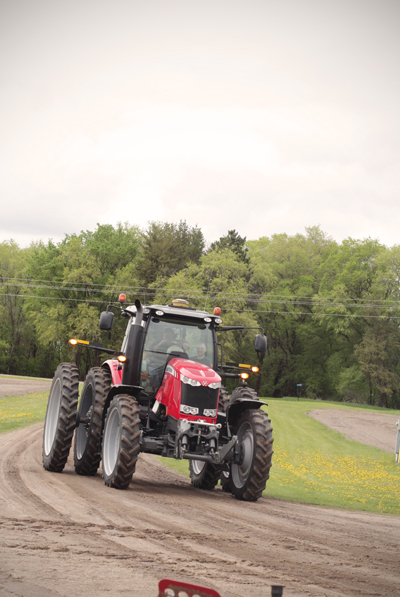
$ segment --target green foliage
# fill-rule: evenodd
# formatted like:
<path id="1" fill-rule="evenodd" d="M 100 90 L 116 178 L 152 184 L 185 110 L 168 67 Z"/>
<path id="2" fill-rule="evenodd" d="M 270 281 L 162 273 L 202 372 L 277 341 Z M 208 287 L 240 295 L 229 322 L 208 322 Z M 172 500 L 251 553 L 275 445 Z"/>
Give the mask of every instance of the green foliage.
<path id="1" fill-rule="evenodd" d="M 191 263 L 198 263 L 204 249 L 205 244 L 202 231 L 196 226 L 191 228 L 184 220 L 178 224 L 157 222 L 151 222 L 143 237 L 141 258 L 138 264 L 138 273 L 143 285 L 148 286 L 160 280 L 164 281 Z"/>
<path id="2" fill-rule="evenodd" d="M 262 363 L 260 391 L 264 394 L 271 394 L 275 396 L 295 395 L 297 383 L 302 383 L 304 392 L 311 396 L 328 396 L 332 391 L 332 383 L 326 369 L 326 360 L 330 353 L 330 347 L 325 336 L 318 329 L 318 324 L 312 316 L 313 312 L 312 298 L 318 290 L 322 274 L 321 269 L 326 258 L 335 245 L 318 227 L 306 229 L 307 235 L 298 234 L 292 237 L 282 234 L 249 242 L 249 255 L 251 268 L 257 273 L 255 290 L 259 295 L 252 306 L 268 336 L 269 345 L 268 354 Z"/>
<path id="3" fill-rule="evenodd" d="M 187 298 L 193 308 L 212 311 L 215 306 L 221 307 L 224 324 L 263 328 L 268 338 L 268 354 L 256 356 L 253 346 L 256 330 L 222 332 L 218 338 L 224 345 L 224 359 L 258 364 L 261 373 L 250 382 L 262 394 L 275 396 L 296 395 L 297 384 L 302 384 L 302 394 L 306 396 L 400 407 L 399 310 L 400 246 L 388 248 L 371 239 L 357 240 L 349 238 L 338 244 L 317 227 L 306 228 L 305 234 L 278 234 L 249 241 L 231 229 L 204 252 L 204 238 L 201 230 L 182 221 L 178 224 L 151 222 L 145 232 L 127 224 L 97 226 L 95 230 L 67 236 L 60 242 L 35 243 L 28 249 L 21 249 L 12 241 L 0 244 L 0 372 L 52 376 L 59 361 L 74 359 L 82 376 L 99 358 L 85 349 L 72 350 L 67 341 L 72 337 L 101 342 L 107 347 L 119 350 L 126 325 L 124 318 L 116 316 L 112 332 L 99 332 L 98 316 L 108 303 L 116 302 L 119 292 L 126 292 L 128 304 L 139 298 L 145 303 L 169 304 L 174 297 Z"/>
<path id="4" fill-rule="evenodd" d="M 24 311 L 24 296 L 27 290 L 20 280 L 23 276 L 23 272 L 27 255 L 29 254 L 29 250 L 21 250 L 16 243 L 12 241 L 0 243 L 0 372 L 13 373 L 18 369 L 22 373 L 26 372 L 29 358 L 33 351 L 34 329 Z"/>
<path id="5" fill-rule="evenodd" d="M 220 250 L 224 249 L 228 249 L 235 253 L 236 257 L 241 261 L 248 265 L 249 261 L 247 254 L 248 249 L 246 246 L 246 237 L 241 237 L 236 230 L 229 230 L 227 235 L 223 236 L 217 241 L 213 242 L 210 246 L 210 251 Z"/>

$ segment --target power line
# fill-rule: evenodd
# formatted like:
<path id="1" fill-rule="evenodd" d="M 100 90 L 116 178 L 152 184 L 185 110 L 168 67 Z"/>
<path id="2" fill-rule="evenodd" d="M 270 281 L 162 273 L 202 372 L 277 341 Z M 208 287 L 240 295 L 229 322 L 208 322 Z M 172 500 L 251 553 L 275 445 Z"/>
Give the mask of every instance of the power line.
<path id="1" fill-rule="evenodd" d="M 79 291 L 89 291 L 91 286 L 96 286 L 105 289 L 109 289 L 103 292 L 108 292 L 114 289 L 116 292 L 125 291 L 139 292 L 148 294 L 164 296 L 175 296 L 175 294 L 160 294 L 159 291 L 165 292 L 167 290 L 171 293 L 191 294 L 193 298 L 202 298 L 207 294 L 207 290 L 184 289 L 180 288 L 176 289 L 172 288 L 154 288 L 143 286 L 124 287 L 120 284 L 105 284 L 78 282 L 74 282 L 75 287 L 70 287 L 60 286 L 53 289 L 60 289 Z M 225 293 L 223 297 L 218 297 L 226 300 L 230 297 L 242 298 L 245 300 L 257 300 L 257 297 L 264 302 L 268 302 L 270 298 L 286 298 L 291 300 L 298 299 L 313 301 L 311 304 L 315 304 L 315 296 L 291 295 L 284 295 L 268 293 Z M 374 303 L 379 302 L 399 304 L 399 301 L 392 301 L 385 299 L 371 299 L 355 298 L 333 297 L 321 297 L 328 301 L 350 302 L 354 304 L 354 301 L 366 303 Z M 44 280 L 25 278 L 0 277 L 0 285 L 2 280 L 15 280 L 28 282 L 28 284 L 12 284 L 15 286 L 22 286 L 44 288 L 48 287 L 36 286 L 30 282 L 40 282 L 48 284 L 65 284 L 61 281 Z M 95 289 L 91 292 L 101 292 L 103 291 Z M 77 288 L 77 285 L 84 286 L 84 288 Z M 53 288 L 50 285 L 49 289 Z M 254 299 L 249 298 L 254 296 Z"/>
<path id="2" fill-rule="evenodd" d="M 225 295 L 214 297 L 214 301 L 232 302 L 242 300 L 248 303 L 259 304 L 269 303 L 291 305 L 319 307 L 339 307 L 365 309 L 388 309 L 392 303 L 400 307 L 399 302 L 393 301 L 382 301 L 384 304 L 370 303 L 364 304 L 350 303 L 352 304 L 342 302 L 338 303 L 325 301 L 319 302 L 316 300 L 309 301 L 283 300 L 274 299 L 272 296 L 280 296 L 272 294 L 270 298 L 257 299 L 247 298 L 245 294 L 240 297 L 233 297 Z M 20 287 L 34 288 L 60 291 L 58 290 L 104 294 L 110 294 L 112 291 L 105 291 L 97 289 L 80 288 L 72 287 L 61 287 L 53 288 L 49 286 L 22 284 L 15 284 L 15 286 Z M 141 289 L 134 294 L 142 296 L 148 295 L 169 298 L 176 296 L 176 293 L 163 293 L 145 290 L 144 287 L 137 287 Z M 188 298 L 196 300 L 200 300 L 204 295 L 191 294 L 188 292 L 180 292 Z M 17 295 L 20 296 L 29 296 L 27 295 Z"/>
<path id="3" fill-rule="evenodd" d="M 327 313 L 302 312 L 290 311 L 261 310 L 251 310 L 229 309 L 224 309 L 224 311 L 233 311 L 241 313 L 269 313 L 289 315 L 294 315 L 296 316 L 301 315 L 321 317 L 338 317 L 361 318 L 363 319 L 368 318 L 393 319 L 400 319 L 400 316 L 396 316 L 390 315 L 386 316 L 382 315 L 363 315 L 349 314 Z"/>
<path id="4" fill-rule="evenodd" d="M 323 313 L 288 311 L 266 310 L 257 310 L 235 309 L 224 308 L 223 311 L 232 311 L 242 313 L 248 313 L 252 314 L 257 313 L 267 313 L 288 315 L 292 315 L 296 316 L 303 315 L 321 317 L 339 317 L 362 318 L 400 319 L 400 316 L 388 315 L 389 316 L 379 315 L 362 315 L 350 314 L 328 313 Z M 46 297 L 34 295 L 27 295 L 6 293 L 2 296 L 29 298 L 47 300 L 70 301 L 89 303 L 98 303 L 103 304 L 108 301 L 103 301 L 91 299 L 82 299 L 59 297 Z"/>
<path id="5" fill-rule="evenodd" d="M 11 294 L 10 292 L 10 294 L 6 294 L 0 295 L 1 296 L 17 297 L 28 298 L 48 300 L 69 301 L 81 302 L 92 303 L 98 303 L 103 304 L 108 301 L 103 301 L 91 299 L 79 299 L 75 298 L 55 297 L 46 297 L 34 295 Z"/>

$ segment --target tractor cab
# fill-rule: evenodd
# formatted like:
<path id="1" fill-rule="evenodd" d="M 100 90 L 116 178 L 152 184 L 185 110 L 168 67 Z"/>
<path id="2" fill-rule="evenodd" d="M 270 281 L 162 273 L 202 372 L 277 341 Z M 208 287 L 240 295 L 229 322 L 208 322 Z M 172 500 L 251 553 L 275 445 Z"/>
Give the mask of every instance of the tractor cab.
<path id="1" fill-rule="evenodd" d="M 165 313 L 161 316 L 151 313 L 148 319 L 146 335 L 144 346 L 140 380 L 140 385 L 145 388 L 148 393 L 156 392 L 160 386 L 167 363 L 174 357 L 190 360 L 212 368 L 214 364 L 214 357 L 215 333 L 210 322 L 205 322 L 200 319 L 182 318 L 173 313 Z"/>
<path id="2" fill-rule="evenodd" d="M 161 386 L 167 363 L 173 358 L 184 359 L 216 370 L 218 357 L 217 350 L 216 327 L 222 321 L 217 317 L 206 312 L 189 308 L 186 301 L 180 299 L 173 301 L 171 305 L 153 305 L 142 308 L 141 304 L 126 307 L 124 312 L 128 315 L 129 320 L 120 352 L 128 356 L 127 362 L 123 366 L 124 371 L 122 377 L 124 383 L 140 386 L 149 395 L 154 397 Z M 136 350 L 134 358 L 132 356 L 134 346 Z"/>

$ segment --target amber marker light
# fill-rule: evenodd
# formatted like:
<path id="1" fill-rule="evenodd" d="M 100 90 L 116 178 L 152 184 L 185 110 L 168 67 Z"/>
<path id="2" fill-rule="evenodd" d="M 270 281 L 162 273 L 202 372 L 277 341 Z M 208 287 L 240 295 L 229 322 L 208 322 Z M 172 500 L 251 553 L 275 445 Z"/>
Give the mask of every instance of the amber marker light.
<path id="1" fill-rule="evenodd" d="M 243 380 L 245 380 L 249 378 L 249 374 L 247 373 L 241 373 L 240 376 Z"/>
<path id="2" fill-rule="evenodd" d="M 122 293 L 119 296 L 118 301 L 121 303 L 125 303 L 126 301 L 126 294 Z"/>
<path id="3" fill-rule="evenodd" d="M 212 314 L 217 315 L 219 315 L 220 317 L 221 313 L 221 308 L 219 307 L 215 307 L 214 309 L 214 313 Z"/>
<path id="4" fill-rule="evenodd" d="M 73 345 L 77 345 L 78 343 L 79 342 L 75 339 L 70 339 L 69 342 L 69 344 Z"/>
<path id="5" fill-rule="evenodd" d="M 252 366 L 251 369 L 252 372 L 255 373 L 259 372 L 259 368 L 256 366 Z"/>
<path id="6" fill-rule="evenodd" d="M 125 363 L 127 361 L 127 357 L 124 355 L 119 355 L 117 358 L 120 363 Z"/>

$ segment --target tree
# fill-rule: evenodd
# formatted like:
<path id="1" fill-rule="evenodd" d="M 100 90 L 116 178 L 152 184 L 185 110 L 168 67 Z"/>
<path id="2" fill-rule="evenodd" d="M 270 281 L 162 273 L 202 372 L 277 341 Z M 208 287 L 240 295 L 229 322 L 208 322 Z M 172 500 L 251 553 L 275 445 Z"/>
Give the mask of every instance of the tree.
<path id="1" fill-rule="evenodd" d="M 389 407 L 388 400 L 397 392 L 400 385 L 400 373 L 399 369 L 400 353 L 400 333 L 397 322 L 387 320 L 375 322 L 375 325 L 367 330 L 362 341 L 355 349 L 355 354 L 358 360 L 361 370 L 368 382 L 370 390 L 369 395 L 369 403 L 374 404 L 374 390 L 378 390 L 378 406 Z"/>
<path id="2" fill-rule="evenodd" d="M 301 383 L 308 396 L 325 396 L 331 393 L 333 389 L 326 366 L 326 361 L 330 353 L 330 339 L 318 329 L 318 325 L 313 316 L 313 297 L 318 291 L 322 275 L 322 267 L 335 243 L 317 227 L 306 229 L 306 235 L 289 236 L 285 234 L 274 235 L 270 238 L 264 237 L 248 243 L 250 264 L 254 285 L 249 287 L 255 292 L 252 304 L 258 319 L 268 336 L 268 352 L 262 364 L 260 389 L 266 395 L 282 396 L 296 394 L 296 383 Z"/>
<path id="3" fill-rule="evenodd" d="M 246 245 L 246 237 L 241 237 L 236 230 L 229 230 L 227 235 L 220 237 L 220 239 L 212 243 L 209 250 L 210 251 L 220 250 L 225 249 L 229 249 L 236 254 L 237 258 L 244 263 L 248 265 L 249 261 L 248 254 L 247 256 L 248 249 Z"/>
<path id="4" fill-rule="evenodd" d="M 199 263 L 205 244 L 203 233 L 197 226 L 191 227 L 184 221 L 180 221 L 179 224 L 156 222 L 151 222 L 143 236 L 142 253 L 138 266 L 138 274 L 143 284 L 147 286 L 154 284 L 157 280 L 161 283 L 188 265 Z"/>
<path id="5" fill-rule="evenodd" d="M 126 290 L 121 284 L 132 286 L 131 273 L 139 253 L 141 234 L 137 228 L 119 224 L 116 228 L 109 225 L 98 225 L 94 232 L 88 231 L 66 236 L 58 245 L 50 241 L 46 244 L 38 243 L 32 246 L 27 265 L 25 275 L 34 280 L 43 280 L 30 292 L 38 297 L 26 299 L 26 310 L 34 323 L 37 341 L 40 347 L 51 353 L 46 363 L 51 375 L 60 360 L 70 360 L 72 353 L 67 343 L 69 338 L 76 337 L 91 341 L 102 341 L 105 346 L 119 349 L 123 335 L 124 321 L 117 317 L 111 333 L 101 333 L 98 327 L 99 313 L 108 303 L 116 300 L 119 292 Z M 94 362 L 93 353 L 80 349 L 73 354 L 82 377 Z"/>
<path id="6" fill-rule="evenodd" d="M 7 373 L 25 372 L 30 355 L 33 332 L 32 327 L 24 312 L 24 296 L 27 291 L 22 280 L 26 257 L 28 250 L 21 250 L 15 242 L 11 240 L 0 244 L 0 370 Z"/>

